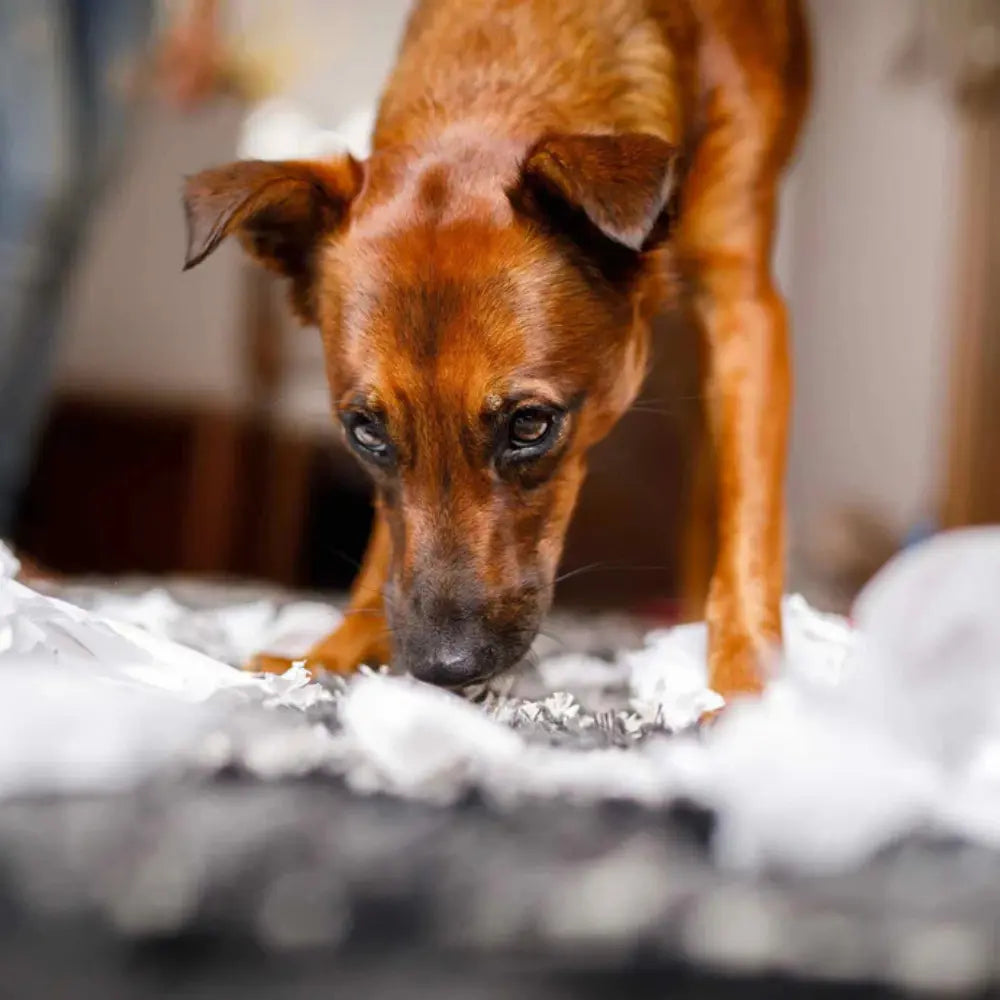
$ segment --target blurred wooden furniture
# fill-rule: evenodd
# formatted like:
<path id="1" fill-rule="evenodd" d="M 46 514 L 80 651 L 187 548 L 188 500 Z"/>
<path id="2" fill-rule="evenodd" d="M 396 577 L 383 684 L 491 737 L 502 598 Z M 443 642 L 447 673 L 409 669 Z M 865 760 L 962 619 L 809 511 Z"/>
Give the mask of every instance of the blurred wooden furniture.
<path id="1" fill-rule="evenodd" d="M 135 398 L 63 395 L 55 402 L 17 534 L 17 542 L 43 563 L 66 573 L 179 572 L 226 573 L 232 566 L 236 508 L 234 496 L 242 447 L 242 429 L 231 413 L 172 409 Z"/>
<path id="2" fill-rule="evenodd" d="M 244 488 L 256 494 L 252 532 L 243 539 L 254 575 L 286 584 L 302 583 L 301 572 L 309 524 L 310 488 L 319 466 L 325 466 L 329 479 L 341 483 L 346 495 L 369 494 L 368 482 L 335 435 L 319 331 L 299 328 L 287 308 L 283 283 L 260 269 L 246 264 L 243 271 L 243 301 L 246 375 L 250 390 L 248 418 L 254 449 Z"/>
<path id="3" fill-rule="evenodd" d="M 901 77 L 933 82 L 957 112 L 961 134 L 962 173 L 960 180 L 958 224 L 954 233 L 953 316 L 950 356 L 950 383 L 944 481 L 938 516 L 944 528 L 1000 521 L 1000 330 L 1000 288 L 995 279 L 1000 270 L 1000 188 L 997 184 L 1000 154 L 1000 5 L 994 0 L 915 0 L 911 6 L 912 28 L 897 65 Z"/>
<path id="4" fill-rule="evenodd" d="M 941 519 L 947 527 L 1000 521 L 1000 314 L 1000 186 L 1000 85 L 979 95 L 967 106 L 965 124 L 965 185 L 958 243 L 956 332 L 951 378 L 951 413 L 946 480 Z"/>

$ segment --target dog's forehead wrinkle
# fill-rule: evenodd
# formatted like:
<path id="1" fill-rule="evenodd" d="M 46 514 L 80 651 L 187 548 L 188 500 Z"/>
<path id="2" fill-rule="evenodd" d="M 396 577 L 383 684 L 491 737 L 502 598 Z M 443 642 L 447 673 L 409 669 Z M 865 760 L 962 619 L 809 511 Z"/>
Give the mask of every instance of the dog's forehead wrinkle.
<path id="1" fill-rule="evenodd" d="M 487 123 L 450 126 L 405 145 L 405 156 L 401 156 L 401 147 L 377 149 L 369 161 L 369 185 L 356 205 L 352 224 L 363 228 L 393 225 L 393 217 L 400 219 L 453 217 L 470 212 L 499 217 L 509 206 L 505 193 L 516 175 L 523 144 L 510 139 L 502 130 L 490 129 Z"/>
<path id="2" fill-rule="evenodd" d="M 498 232 L 509 229 L 515 214 L 502 186 L 492 177 L 477 179 L 450 165 L 432 161 L 425 169 L 411 172 L 397 190 L 383 200 L 369 206 L 355 217 L 346 242 L 391 239 L 402 240 L 413 239 L 415 234 L 423 233 L 425 241 L 434 241 L 440 232 L 451 227 L 488 227 Z"/>

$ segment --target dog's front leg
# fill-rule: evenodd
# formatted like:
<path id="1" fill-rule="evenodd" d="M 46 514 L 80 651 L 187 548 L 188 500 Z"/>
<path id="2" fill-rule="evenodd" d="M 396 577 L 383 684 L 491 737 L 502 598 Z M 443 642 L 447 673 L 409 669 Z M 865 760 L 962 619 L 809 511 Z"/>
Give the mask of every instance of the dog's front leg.
<path id="1" fill-rule="evenodd" d="M 384 599 L 383 590 L 389 569 L 391 550 L 391 542 L 388 527 L 380 510 L 376 507 L 374 525 L 360 570 L 352 586 L 349 604 L 343 621 L 336 631 L 312 648 L 307 659 L 307 666 L 340 673 L 351 673 L 363 664 L 381 665 L 389 662 L 390 653 L 389 634 L 384 612 Z"/>
<path id="2" fill-rule="evenodd" d="M 306 656 L 306 668 L 341 673 L 351 673 L 363 664 L 378 665 L 388 663 L 390 654 L 389 633 L 384 614 L 383 591 L 390 563 L 391 543 L 388 528 L 380 511 L 376 508 L 374 526 L 360 571 L 352 587 L 350 599 L 343 621 L 336 631 L 315 645 Z M 268 672 L 282 672 L 290 666 L 290 660 L 261 654 L 250 665 L 250 669 Z"/>
<path id="3" fill-rule="evenodd" d="M 781 638 L 780 606 L 784 574 L 784 480 L 790 386 L 785 305 L 773 285 L 767 260 L 750 258 L 709 264 L 701 273 L 696 303 L 707 346 L 706 398 L 718 493 L 718 554 L 705 611 L 709 630 L 710 685 L 725 697 L 761 690 L 766 666 L 777 651 Z"/>

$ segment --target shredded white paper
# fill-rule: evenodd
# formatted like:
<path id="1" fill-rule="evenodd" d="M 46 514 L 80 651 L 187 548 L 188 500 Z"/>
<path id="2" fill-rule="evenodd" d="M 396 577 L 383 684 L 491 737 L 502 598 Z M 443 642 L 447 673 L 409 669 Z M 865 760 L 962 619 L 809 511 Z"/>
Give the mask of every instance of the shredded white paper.
<path id="1" fill-rule="evenodd" d="M 210 768 L 234 762 L 268 779 L 318 770 L 344 775 L 354 788 L 449 803 L 475 785 L 501 807 L 529 796 L 626 797 L 657 806 L 683 796 L 702 803 L 719 815 L 714 847 L 720 864 L 749 869 L 772 867 L 828 871 L 854 866 L 897 838 L 926 831 L 1000 845 L 1000 529 L 975 529 L 943 535 L 897 558 L 867 587 L 856 605 L 855 624 L 816 612 L 796 596 L 784 604 L 785 657 L 762 699 L 730 705 L 717 723 L 699 734 L 655 735 L 655 729 L 680 731 L 723 702 L 706 684 L 704 625 L 650 632 L 642 649 L 621 651 L 613 663 L 573 653 L 543 660 L 538 675 L 555 688 L 594 692 L 627 681 L 632 711 L 625 729 L 646 735 L 627 748 L 586 749 L 539 744 L 518 727 L 544 716 L 583 729 L 595 719 L 572 694 L 555 690 L 538 702 L 492 696 L 481 706 L 405 677 L 365 674 L 330 692 L 297 667 L 282 677 L 250 676 L 167 637 L 182 637 L 203 649 L 224 649 L 229 660 L 276 643 L 293 656 L 336 623 L 339 613 L 322 605 L 259 602 L 207 612 L 184 609 L 163 590 L 132 597 L 109 593 L 92 612 L 37 593 L 13 580 L 17 561 L 0 548 L 0 795 L 125 788 L 165 769 Z M 329 729 L 306 712 L 336 706 L 339 725 Z M 254 727 L 235 723 L 234 705 L 256 712 Z"/>
<path id="2" fill-rule="evenodd" d="M 225 692 L 245 703 L 307 705 L 332 697 L 300 667 L 280 677 L 255 677 L 156 634 L 140 624 L 98 616 L 63 601 L 37 593 L 13 579 L 19 565 L 8 549 L 0 545 L 0 776 L 0 795 L 114 789 L 128 786 L 160 768 L 180 761 L 193 744 L 222 720 L 223 706 L 210 704 L 213 697 Z M 151 607 L 167 607 L 155 592 L 131 601 L 135 619 L 151 621 Z"/>

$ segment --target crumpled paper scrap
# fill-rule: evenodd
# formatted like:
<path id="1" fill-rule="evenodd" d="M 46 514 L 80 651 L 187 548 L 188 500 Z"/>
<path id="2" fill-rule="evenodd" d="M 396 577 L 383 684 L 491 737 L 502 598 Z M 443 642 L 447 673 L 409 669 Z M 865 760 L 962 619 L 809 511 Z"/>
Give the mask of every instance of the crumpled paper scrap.
<path id="1" fill-rule="evenodd" d="M 301 668 L 277 677 L 253 676 L 131 623 L 104 618 L 53 597 L 41 595 L 16 581 L 17 561 L 5 546 L 0 545 L 0 750 L 0 795 L 62 791 L 109 790 L 128 786 L 158 769 L 180 761 L 200 737 L 222 722 L 234 702 L 265 707 L 289 706 L 302 709 L 333 697 Z"/>

